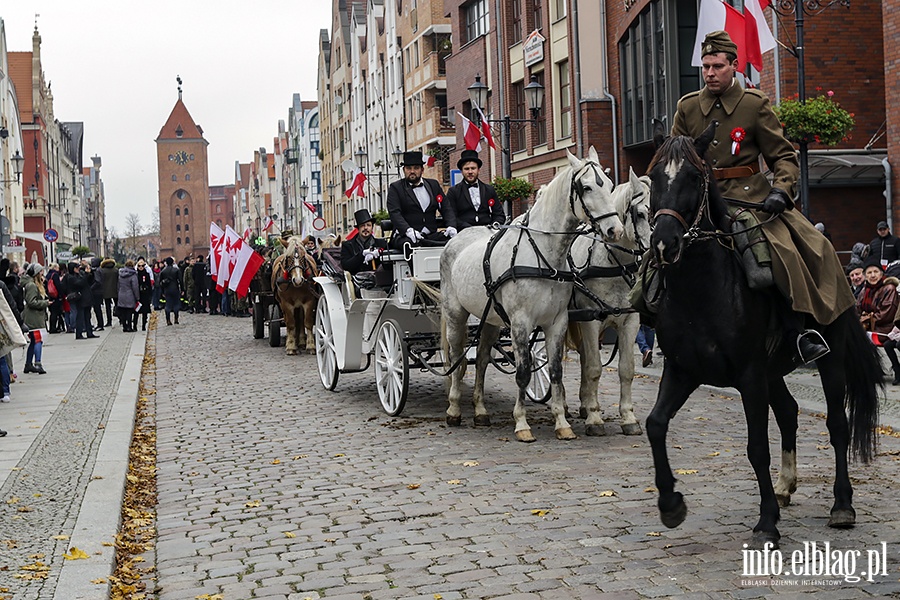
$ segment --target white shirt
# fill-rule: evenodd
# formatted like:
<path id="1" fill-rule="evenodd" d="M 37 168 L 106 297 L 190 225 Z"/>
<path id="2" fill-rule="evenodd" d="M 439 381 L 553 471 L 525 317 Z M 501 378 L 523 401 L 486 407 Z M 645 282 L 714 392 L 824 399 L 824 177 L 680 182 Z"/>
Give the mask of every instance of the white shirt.
<path id="1" fill-rule="evenodd" d="M 471 199 L 473 205 L 476 211 L 480 208 L 480 187 L 477 185 L 468 188 L 468 192 Z"/>
<path id="2" fill-rule="evenodd" d="M 430 196 L 428 192 L 425 187 L 424 183 L 420 183 L 419 185 L 413 187 L 413 191 L 420 205 L 423 212 L 427 209 L 430 204 L 431 200 Z"/>

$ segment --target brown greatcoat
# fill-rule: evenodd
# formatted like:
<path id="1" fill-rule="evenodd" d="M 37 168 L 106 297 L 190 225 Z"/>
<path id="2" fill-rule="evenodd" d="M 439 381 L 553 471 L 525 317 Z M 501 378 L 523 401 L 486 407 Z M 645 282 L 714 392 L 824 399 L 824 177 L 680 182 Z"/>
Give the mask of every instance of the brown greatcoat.
<path id="1" fill-rule="evenodd" d="M 685 95 L 678 103 L 671 134 L 698 137 L 713 120 L 720 124 L 705 156 L 713 168 L 725 168 L 758 164 L 761 156 L 772 173 L 772 182 L 761 173 L 743 177 L 720 180 L 718 184 L 723 196 L 761 204 L 772 187 L 780 188 L 793 198 L 795 184 L 799 176 L 799 165 L 795 149 L 783 135 L 781 124 L 773 111 L 768 97 L 757 89 L 742 89 L 736 80 L 720 97 L 712 94 L 707 88 Z M 790 300 L 795 311 L 812 315 L 817 323 L 828 325 L 855 303 L 841 265 L 832 245 L 799 211 L 788 210 L 762 227 L 771 250 L 773 274 L 777 288 Z M 746 132 L 737 155 L 732 154 L 732 135 L 738 127 Z M 760 222 L 769 219 L 768 213 L 756 212 Z"/>

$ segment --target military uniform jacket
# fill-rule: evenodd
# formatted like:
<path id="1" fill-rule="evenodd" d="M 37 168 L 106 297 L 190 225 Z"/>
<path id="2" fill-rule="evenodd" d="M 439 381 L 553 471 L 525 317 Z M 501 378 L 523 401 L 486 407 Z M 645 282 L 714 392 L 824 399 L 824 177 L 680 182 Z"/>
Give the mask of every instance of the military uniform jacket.
<path id="1" fill-rule="evenodd" d="M 467 183 L 463 181 L 449 189 L 446 197 L 441 206 L 441 211 L 447 227 L 454 227 L 459 231 L 471 226 L 486 225 L 505 222 L 505 216 L 502 205 L 497 198 L 496 192 L 493 186 L 477 181 L 480 199 L 479 206 L 477 210 L 473 204 Z"/>
<path id="2" fill-rule="evenodd" d="M 389 187 L 387 198 L 387 209 L 389 213 L 395 235 L 404 235 L 408 228 L 421 232 L 426 226 L 431 233 L 437 232 L 437 219 L 436 214 L 440 204 L 443 200 L 443 191 L 437 180 L 422 178 L 423 184 L 430 197 L 430 202 L 424 212 L 412 188 L 405 179 L 392 183 Z"/>
<path id="3" fill-rule="evenodd" d="M 364 243 L 360 235 L 356 235 L 353 239 L 346 241 L 341 244 L 341 267 L 353 275 L 362 271 L 375 271 L 370 262 L 365 262 L 363 255 L 364 250 L 374 248 L 387 249 L 387 242 L 388 241 L 370 236 Z M 375 263 L 376 269 L 381 263 L 380 259 L 375 259 Z"/>
<path id="4" fill-rule="evenodd" d="M 705 157 L 714 169 L 758 164 L 759 158 L 763 158 L 773 174 L 772 184 L 761 172 L 747 177 L 719 180 L 718 184 L 723 196 L 761 204 L 772 187 L 784 190 L 792 199 L 799 174 L 799 164 L 794 146 L 783 136 L 781 125 L 764 93 L 756 89 L 743 90 L 736 81 L 723 95 L 717 97 L 706 88 L 686 95 L 679 101 L 671 134 L 698 137 L 714 119 L 719 125 Z M 819 324 L 827 325 L 856 303 L 832 244 L 797 210 L 788 210 L 761 228 L 772 251 L 772 267 L 776 286 L 789 300 L 795 311 L 812 315 Z M 746 134 L 737 153 L 732 154 L 732 132 L 740 126 Z M 760 221 L 768 219 L 768 213 L 756 213 Z"/>

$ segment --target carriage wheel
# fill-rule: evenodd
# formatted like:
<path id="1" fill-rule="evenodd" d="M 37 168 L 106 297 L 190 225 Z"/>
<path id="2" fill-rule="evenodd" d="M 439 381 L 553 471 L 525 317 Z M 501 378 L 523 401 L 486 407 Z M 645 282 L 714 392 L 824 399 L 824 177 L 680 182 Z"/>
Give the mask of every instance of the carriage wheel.
<path id="1" fill-rule="evenodd" d="M 253 306 L 252 321 L 254 339 L 262 339 L 264 336 L 264 320 L 265 318 L 263 304 L 259 296 L 256 296 Z"/>
<path id="2" fill-rule="evenodd" d="M 268 324 L 269 334 L 269 346 L 275 348 L 281 345 L 281 320 L 270 320 Z"/>
<path id="3" fill-rule="evenodd" d="M 546 350 L 545 342 L 541 339 L 534 342 L 531 347 L 532 363 L 533 372 L 529 383 L 525 390 L 526 394 L 531 401 L 538 403 L 546 403 L 550 398 L 551 392 L 549 370 L 549 363 Z"/>
<path id="4" fill-rule="evenodd" d="M 339 374 L 336 351 L 334 345 L 334 334 L 326 300 L 323 296 L 318 303 L 316 315 L 315 336 L 316 357 L 320 379 L 324 387 L 329 391 L 334 390 L 337 384 Z"/>
<path id="5" fill-rule="evenodd" d="M 385 411 L 391 416 L 398 416 L 402 411 L 405 405 L 408 393 L 409 358 L 407 346 L 403 338 L 403 333 L 395 320 L 389 320 L 382 323 L 377 333 L 375 348 L 375 364 L 376 384 L 381 403 Z"/>

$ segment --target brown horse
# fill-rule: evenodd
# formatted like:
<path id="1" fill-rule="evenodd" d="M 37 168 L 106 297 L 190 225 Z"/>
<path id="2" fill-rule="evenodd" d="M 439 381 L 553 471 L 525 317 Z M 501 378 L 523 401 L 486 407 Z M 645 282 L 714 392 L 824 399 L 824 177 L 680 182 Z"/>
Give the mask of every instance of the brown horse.
<path id="1" fill-rule="evenodd" d="M 313 279 L 318 273 L 316 263 L 306 250 L 299 236 L 289 238 L 285 253 L 275 259 L 272 268 L 272 287 L 283 314 L 287 331 L 285 347 L 288 355 L 298 355 L 298 348 L 305 345 L 307 353 L 315 353 L 315 348 L 313 331 L 317 304 L 320 294 Z M 303 326 L 296 326 L 302 320 Z"/>

